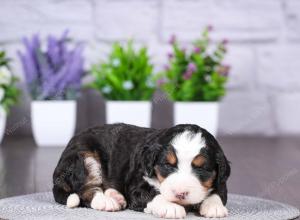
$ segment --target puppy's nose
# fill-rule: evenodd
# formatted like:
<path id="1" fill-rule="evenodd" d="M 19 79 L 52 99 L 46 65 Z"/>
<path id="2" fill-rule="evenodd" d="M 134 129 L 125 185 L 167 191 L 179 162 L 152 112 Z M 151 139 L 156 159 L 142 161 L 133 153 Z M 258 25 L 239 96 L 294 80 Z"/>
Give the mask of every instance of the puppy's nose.
<path id="1" fill-rule="evenodd" d="M 175 192 L 175 197 L 180 200 L 184 200 L 188 195 L 190 193 L 186 192 Z"/>

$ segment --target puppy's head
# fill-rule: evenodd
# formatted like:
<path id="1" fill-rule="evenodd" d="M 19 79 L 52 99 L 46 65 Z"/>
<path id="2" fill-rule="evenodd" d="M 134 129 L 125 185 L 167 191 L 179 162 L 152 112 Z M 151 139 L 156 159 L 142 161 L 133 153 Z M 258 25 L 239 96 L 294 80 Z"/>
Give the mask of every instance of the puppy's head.
<path id="1" fill-rule="evenodd" d="M 145 153 L 143 158 L 147 164 L 145 180 L 150 184 L 156 187 L 165 198 L 169 201 L 178 203 L 184 205 L 200 203 L 212 190 L 222 190 L 230 173 L 230 168 L 228 162 L 221 149 L 218 143 L 212 135 L 205 130 L 195 125 L 177 125 L 163 133 L 158 142 L 149 147 Z"/>

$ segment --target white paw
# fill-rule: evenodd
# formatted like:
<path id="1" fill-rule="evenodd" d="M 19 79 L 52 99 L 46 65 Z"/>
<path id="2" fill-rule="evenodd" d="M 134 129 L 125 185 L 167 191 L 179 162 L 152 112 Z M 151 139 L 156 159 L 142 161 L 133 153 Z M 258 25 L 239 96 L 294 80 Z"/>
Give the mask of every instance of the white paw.
<path id="1" fill-rule="evenodd" d="M 79 206 L 80 202 L 80 200 L 79 196 L 75 193 L 71 194 L 70 194 L 67 199 L 66 206 L 69 208 L 73 208 Z"/>
<path id="2" fill-rule="evenodd" d="M 148 203 L 146 208 L 144 210 L 145 214 L 146 213 L 152 214 L 158 217 L 163 218 L 180 219 L 185 217 L 186 215 L 186 213 L 185 208 L 177 204 L 169 202 L 163 199 L 161 195 L 157 195 L 150 203 Z"/>
<path id="3" fill-rule="evenodd" d="M 102 194 L 104 193 L 97 192 L 94 196 L 91 203 L 91 208 L 102 211 L 118 211 L 122 208 L 120 204 L 119 204 L 117 200 L 109 196 Z"/>
<path id="4" fill-rule="evenodd" d="M 125 199 L 123 195 L 121 193 L 114 189 L 110 188 L 106 190 L 104 194 L 105 195 L 114 199 L 118 202 L 121 207 L 121 208 L 125 208 L 127 204 Z"/>
<path id="5" fill-rule="evenodd" d="M 213 195 L 212 195 L 203 201 L 200 208 L 200 215 L 210 218 L 217 218 L 224 217 L 228 216 L 228 211 L 226 207 L 223 204 L 219 196 L 215 194 Z"/>

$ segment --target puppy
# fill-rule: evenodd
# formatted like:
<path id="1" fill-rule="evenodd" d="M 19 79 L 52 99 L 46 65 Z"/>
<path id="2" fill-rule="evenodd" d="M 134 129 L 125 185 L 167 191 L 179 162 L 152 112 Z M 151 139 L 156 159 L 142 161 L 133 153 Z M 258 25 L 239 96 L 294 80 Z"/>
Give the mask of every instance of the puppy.
<path id="1" fill-rule="evenodd" d="M 70 208 L 81 206 L 103 211 L 116 211 L 127 208 L 152 214 L 158 217 L 169 218 L 185 218 L 187 210 L 195 210 L 201 215 L 207 217 L 224 217 L 229 214 L 225 206 L 227 199 L 227 192 L 226 181 L 230 174 L 230 166 L 220 146 L 213 136 L 204 129 L 196 125 L 184 124 L 175 126 L 168 129 L 157 129 L 145 128 L 124 124 L 113 124 L 89 129 L 73 137 L 64 151 L 53 174 L 53 192 L 55 201 L 61 204 L 65 204 Z"/>

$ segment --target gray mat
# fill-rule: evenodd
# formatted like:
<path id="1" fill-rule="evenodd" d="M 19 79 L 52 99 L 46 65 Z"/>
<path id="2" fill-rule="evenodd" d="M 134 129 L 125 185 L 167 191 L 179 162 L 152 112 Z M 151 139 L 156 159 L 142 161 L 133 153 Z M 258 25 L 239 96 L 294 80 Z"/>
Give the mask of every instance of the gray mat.
<path id="1" fill-rule="evenodd" d="M 85 208 L 68 209 L 64 206 L 54 202 L 52 194 L 48 192 L 8 198 L 0 200 L 0 218 L 9 219 L 63 219 L 78 220 L 76 219 L 93 220 L 107 220 L 105 219 L 115 220 L 132 219 L 139 220 L 158 219 L 151 215 L 143 213 L 131 211 L 129 210 L 117 212 L 103 212 Z M 227 207 L 229 208 L 229 217 L 221 219 L 223 220 L 265 220 L 279 219 L 282 220 L 293 219 L 299 216 L 299 210 L 291 206 L 273 201 L 239 195 L 230 194 Z M 201 220 L 206 219 L 190 213 L 186 219 L 196 219 Z"/>

